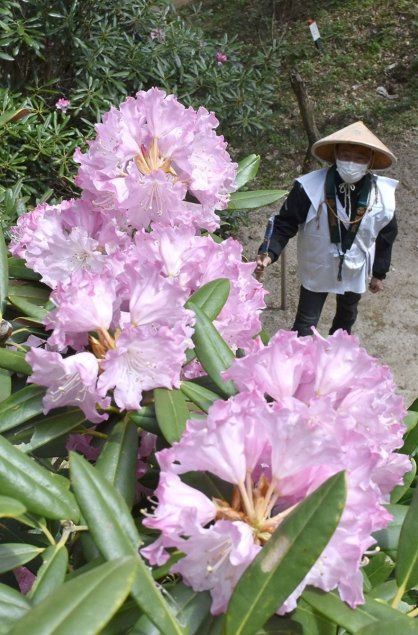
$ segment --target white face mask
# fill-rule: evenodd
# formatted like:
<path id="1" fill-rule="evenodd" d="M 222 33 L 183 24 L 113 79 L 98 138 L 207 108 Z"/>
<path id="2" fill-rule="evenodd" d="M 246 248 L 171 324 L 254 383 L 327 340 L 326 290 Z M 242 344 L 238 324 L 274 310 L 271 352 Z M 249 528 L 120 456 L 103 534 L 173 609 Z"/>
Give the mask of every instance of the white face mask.
<path id="1" fill-rule="evenodd" d="M 350 161 L 345 161 L 338 159 L 336 159 L 337 170 L 344 182 L 351 184 L 355 183 L 359 181 L 364 177 L 368 170 L 368 163 L 358 163 Z"/>

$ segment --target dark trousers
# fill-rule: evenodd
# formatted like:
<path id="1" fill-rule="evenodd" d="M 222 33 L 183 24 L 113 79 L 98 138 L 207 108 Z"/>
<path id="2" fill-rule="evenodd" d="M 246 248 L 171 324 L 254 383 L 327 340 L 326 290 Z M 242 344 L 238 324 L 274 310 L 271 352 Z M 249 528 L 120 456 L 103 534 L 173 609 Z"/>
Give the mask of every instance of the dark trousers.
<path id="1" fill-rule="evenodd" d="M 299 336 L 312 335 L 311 326 L 317 326 L 328 292 L 317 292 L 309 291 L 301 285 L 299 301 L 297 312 L 292 330 L 297 332 Z M 356 319 L 358 311 L 358 304 L 362 294 L 352 292 L 336 295 L 336 311 L 329 334 L 333 333 L 338 329 L 343 329 L 349 334 Z"/>

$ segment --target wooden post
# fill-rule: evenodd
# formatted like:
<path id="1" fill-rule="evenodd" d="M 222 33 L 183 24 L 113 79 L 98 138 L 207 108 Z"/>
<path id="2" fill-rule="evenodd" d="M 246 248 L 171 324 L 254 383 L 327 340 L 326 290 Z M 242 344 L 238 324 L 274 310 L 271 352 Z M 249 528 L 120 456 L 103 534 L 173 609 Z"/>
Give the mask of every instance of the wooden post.
<path id="1" fill-rule="evenodd" d="M 306 91 L 304 82 L 297 69 L 292 69 L 289 75 L 292 88 L 296 96 L 303 124 L 308 140 L 308 146 L 303 165 L 303 173 L 310 171 L 313 160 L 310 150 L 314 142 L 318 140 L 320 137 L 315 121 L 313 109 Z"/>

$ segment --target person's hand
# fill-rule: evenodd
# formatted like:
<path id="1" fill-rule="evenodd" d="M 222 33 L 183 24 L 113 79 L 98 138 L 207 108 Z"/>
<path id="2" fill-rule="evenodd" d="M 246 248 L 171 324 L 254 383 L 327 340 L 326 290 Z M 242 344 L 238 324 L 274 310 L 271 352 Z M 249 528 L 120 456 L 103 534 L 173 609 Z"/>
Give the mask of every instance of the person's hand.
<path id="1" fill-rule="evenodd" d="M 382 290 L 383 290 L 384 285 L 383 280 L 373 277 L 372 277 L 369 284 L 369 289 L 372 293 L 376 293 Z"/>
<path id="2" fill-rule="evenodd" d="M 271 264 L 272 260 L 270 256 L 267 254 L 258 254 L 256 259 L 256 263 L 255 276 L 258 280 L 260 279 L 266 267 Z"/>

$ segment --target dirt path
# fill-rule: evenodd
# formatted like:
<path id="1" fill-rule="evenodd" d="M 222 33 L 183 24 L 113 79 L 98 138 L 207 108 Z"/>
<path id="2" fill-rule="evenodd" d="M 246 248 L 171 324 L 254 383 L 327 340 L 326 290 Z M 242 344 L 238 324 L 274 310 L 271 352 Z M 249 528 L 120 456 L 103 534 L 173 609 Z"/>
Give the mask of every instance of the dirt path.
<path id="1" fill-rule="evenodd" d="M 397 165 L 384 173 L 398 179 L 400 183 L 397 193 L 397 211 L 399 234 L 393 250 L 392 267 L 387 277 L 384 290 L 377 294 L 365 293 L 360 303 L 359 315 L 354 332 L 368 352 L 390 367 L 400 394 L 404 397 L 407 408 L 418 395 L 418 178 L 418 131 L 416 130 L 399 140 L 388 144 L 399 159 Z M 296 240 L 292 240 L 287 247 L 287 310 L 280 310 L 280 291 L 281 275 L 279 262 L 269 268 L 265 274 L 264 283 L 270 294 L 267 298 L 267 308 L 264 313 L 263 324 L 270 335 L 281 328 L 288 329 L 292 325 L 298 298 L 299 283 L 296 268 Z M 276 209 L 265 208 L 251 213 L 250 225 L 242 229 L 238 237 L 244 245 L 244 255 L 252 261 L 261 242 L 267 217 Z M 333 315 L 335 300 L 331 294 L 327 300 L 318 329 L 323 335 L 327 334 Z M 277 187 L 283 187 L 283 183 L 277 183 Z"/>

